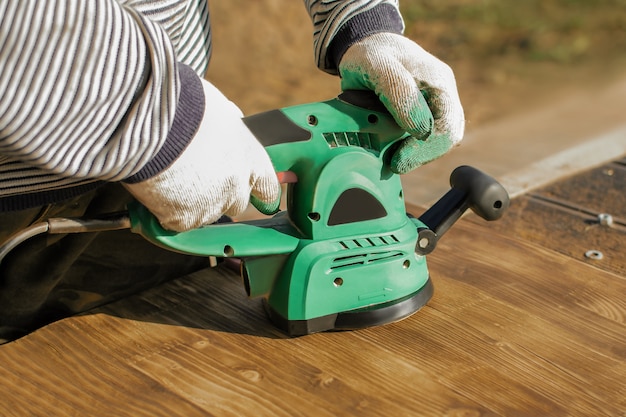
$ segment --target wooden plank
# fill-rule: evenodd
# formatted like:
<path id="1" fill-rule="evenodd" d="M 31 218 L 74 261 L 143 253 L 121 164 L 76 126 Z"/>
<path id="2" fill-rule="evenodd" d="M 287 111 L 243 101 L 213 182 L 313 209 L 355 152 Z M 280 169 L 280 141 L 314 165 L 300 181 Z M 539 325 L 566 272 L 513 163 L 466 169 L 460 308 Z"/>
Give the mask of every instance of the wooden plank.
<path id="1" fill-rule="evenodd" d="M 530 194 L 514 199 L 508 212 L 501 220 L 490 225 L 490 230 L 497 230 L 510 236 L 538 244 L 594 266 L 626 277 L 626 252 L 623 247 L 626 240 L 626 175 L 626 165 L 616 161 L 549 185 Z M 598 216 L 602 213 L 610 214 L 614 218 L 613 227 L 606 227 L 599 223 Z M 589 258 L 584 255 L 589 251 L 596 251 L 602 253 L 602 259 Z"/>
<path id="2" fill-rule="evenodd" d="M 461 233 L 455 228 L 442 241 L 430 259 L 431 271 L 445 271 L 444 276 L 437 279 L 440 297 L 446 297 L 441 303 L 431 306 L 456 317 L 462 317 L 466 324 L 502 342 L 506 346 L 527 356 L 514 366 L 525 366 L 534 360 L 544 361 L 547 368 L 554 367 L 550 380 L 559 387 L 556 393 L 547 386 L 541 390 L 547 395 L 566 397 L 580 389 L 563 390 L 570 384 L 572 375 L 585 384 L 590 383 L 604 388 L 600 397 L 576 394 L 569 400 L 580 410 L 584 408 L 589 412 L 602 403 L 601 399 L 607 393 L 624 408 L 625 385 L 618 380 L 626 371 L 622 362 L 626 352 L 626 339 L 624 328 L 626 286 L 622 276 L 610 274 L 598 274 L 596 269 L 527 242 L 517 242 L 513 245 L 499 243 L 492 251 L 487 251 L 480 238 L 494 239 L 495 235 L 484 223 L 475 225 L 474 233 Z M 591 350 L 597 355 L 591 366 L 587 355 Z M 518 371 L 515 377 L 519 381 L 525 377 Z M 534 376 L 530 375 L 527 383 L 532 385 Z M 502 270 L 494 272 L 494 264 Z M 602 410 L 611 416 L 610 410 Z M 466 297 L 459 296 L 465 291 Z"/>
<path id="3" fill-rule="evenodd" d="M 57 322 L 13 343 L 0 347 L 0 376 L 5 382 L 0 414 L 31 415 L 206 415 L 361 415 L 504 415 L 596 415 L 621 416 L 626 408 L 626 390 L 622 377 L 626 375 L 625 306 L 626 280 L 532 243 L 506 237 L 484 225 L 463 220 L 446 235 L 428 261 L 437 292 L 427 307 L 404 321 L 361 331 L 320 334 L 291 339 L 269 325 L 258 300 L 247 300 L 238 276 L 223 268 L 202 271 L 84 315 Z"/>
<path id="4" fill-rule="evenodd" d="M 404 376 L 407 382 L 419 374 L 419 369 L 403 364 L 391 356 L 391 362 L 379 361 L 372 354 L 356 355 L 354 350 L 345 348 L 359 341 L 357 333 L 322 334 L 298 339 L 288 339 L 268 325 L 258 304 L 240 300 L 234 304 L 227 293 L 243 295 L 233 287 L 232 275 L 226 271 L 211 271 L 210 282 L 204 273 L 147 295 L 154 309 L 141 308 L 140 318 L 132 315 L 134 301 L 130 300 L 119 310 L 73 318 L 53 325 L 6 348 L 24 348 L 18 356 L 31 356 L 32 340 L 41 343 L 45 337 L 45 347 L 52 350 L 41 356 L 61 374 L 72 373 L 52 386 L 53 396 L 67 397 L 66 385 L 71 385 L 72 399 L 68 408 L 92 415 L 103 415 L 121 411 L 99 403 L 97 410 L 79 393 L 83 386 L 94 382 L 90 376 L 97 375 L 97 384 L 88 396 L 115 397 L 117 402 L 135 404 L 133 415 L 153 415 L 153 410 L 137 413 L 143 403 L 156 394 L 166 390 L 169 403 L 162 415 L 190 415 L 189 410 L 177 411 L 178 403 L 188 407 L 188 403 L 218 415 L 240 415 L 259 408 L 259 415 L 338 415 L 356 412 L 360 415 L 379 415 L 381 410 L 402 413 L 409 409 L 417 410 L 423 408 L 437 414 L 450 403 L 469 403 L 453 393 L 438 395 L 439 400 L 422 406 L 414 396 L 408 396 L 398 405 L 395 396 L 409 394 L 414 384 L 399 385 L 397 378 Z M 143 374 L 144 382 L 136 385 L 142 392 L 123 392 L 113 379 L 117 373 L 116 365 L 122 366 L 129 375 Z M 45 384 L 38 376 L 48 373 L 22 362 L 25 369 L 32 369 L 19 377 L 26 382 L 35 377 L 40 383 Z M 439 393 L 442 389 L 435 381 L 423 380 L 422 389 L 425 394 Z M 80 369 L 87 374 L 87 380 L 73 374 L 74 369 Z M 101 380 L 102 365 L 110 374 Z M 209 290 L 210 294 L 196 293 L 195 289 Z M 205 298 L 218 310 L 207 308 Z M 145 388 L 155 384 L 157 392 Z M 93 355 L 97 352 L 99 359 L 93 363 Z M 50 353 L 65 352 L 59 357 Z M 383 388 L 395 385 L 392 391 Z M 122 314 L 124 319 L 113 317 Z M 368 351 L 366 345 L 360 351 Z"/>
<path id="5" fill-rule="evenodd" d="M 626 185 L 626 165 L 616 161 L 562 180 L 551 184 L 538 190 L 534 194 L 554 198 L 571 203 L 572 205 L 585 208 L 594 213 L 609 213 L 616 217 L 626 219 L 626 196 L 624 192 Z"/>

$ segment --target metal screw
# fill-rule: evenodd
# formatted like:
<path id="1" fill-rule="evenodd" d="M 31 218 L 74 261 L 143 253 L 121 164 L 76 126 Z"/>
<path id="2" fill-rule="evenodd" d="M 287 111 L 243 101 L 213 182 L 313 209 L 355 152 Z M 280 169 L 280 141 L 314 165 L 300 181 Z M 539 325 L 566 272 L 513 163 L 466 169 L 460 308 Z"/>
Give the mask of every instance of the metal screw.
<path id="1" fill-rule="evenodd" d="M 585 257 L 589 259 L 596 260 L 602 260 L 603 258 L 603 254 L 601 251 L 595 250 L 590 250 L 586 252 L 585 253 Z"/>
<path id="2" fill-rule="evenodd" d="M 598 214 L 598 221 L 602 226 L 611 227 L 613 224 L 613 218 L 610 214 L 604 213 L 600 213 L 602 214 Z"/>

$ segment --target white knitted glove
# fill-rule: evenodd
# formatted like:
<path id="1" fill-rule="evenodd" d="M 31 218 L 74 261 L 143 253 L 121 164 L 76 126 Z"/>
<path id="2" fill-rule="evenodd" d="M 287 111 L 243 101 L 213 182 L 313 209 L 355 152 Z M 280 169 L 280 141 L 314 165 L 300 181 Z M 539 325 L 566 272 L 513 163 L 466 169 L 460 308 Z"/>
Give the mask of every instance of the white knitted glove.
<path id="1" fill-rule="evenodd" d="M 124 184 L 131 194 L 154 214 L 166 230 L 183 231 L 215 222 L 223 214 L 236 215 L 245 210 L 252 194 L 268 212 L 276 211 L 280 198 L 280 185 L 268 154 L 242 121 L 242 114 L 239 108 L 223 96 L 221 92 L 206 80 L 202 80 L 205 94 L 205 112 L 203 120 L 194 138 L 174 163 L 161 173 L 147 180 L 132 184 Z"/>
<path id="2" fill-rule="evenodd" d="M 404 140 L 394 152 L 391 161 L 391 169 L 395 172 L 401 174 L 408 172 L 443 155 L 452 147 L 462 140 L 465 125 L 464 114 L 458 93 L 454 75 L 450 67 L 404 36 L 392 33 L 378 33 L 369 36 L 350 46 L 342 57 L 338 67 L 342 80 L 342 89 L 369 89 L 374 90 L 400 126 L 413 136 Z"/>

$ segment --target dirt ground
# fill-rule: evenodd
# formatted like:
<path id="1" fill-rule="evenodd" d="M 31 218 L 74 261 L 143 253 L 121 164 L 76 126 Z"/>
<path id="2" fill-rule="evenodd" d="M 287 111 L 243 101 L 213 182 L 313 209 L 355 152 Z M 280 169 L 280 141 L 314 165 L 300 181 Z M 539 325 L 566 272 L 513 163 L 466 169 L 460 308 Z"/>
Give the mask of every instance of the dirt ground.
<path id="1" fill-rule="evenodd" d="M 442 5 L 438 2 L 405 0 L 401 4 L 407 25 L 405 34 L 452 66 L 455 72 L 466 115 L 468 131 L 510 115 L 531 110 L 539 104 L 566 98 L 572 92 L 588 91 L 591 98 L 595 88 L 604 87 L 626 75 L 626 58 L 623 53 L 626 40 L 625 8 L 622 0 L 595 0 L 581 3 L 573 0 L 537 3 L 532 1 L 509 4 L 521 10 L 505 10 L 502 2 L 467 0 L 451 0 Z M 210 3 L 214 44 L 214 54 L 207 76 L 247 114 L 279 107 L 331 98 L 339 92 L 338 78 L 323 73 L 316 68 L 313 61 L 311 27 L 309 18 L 301 1 L 269 0 L 215 0 Z M 592 3 L 602 3 L 610 6 L 591 8 Z"/>

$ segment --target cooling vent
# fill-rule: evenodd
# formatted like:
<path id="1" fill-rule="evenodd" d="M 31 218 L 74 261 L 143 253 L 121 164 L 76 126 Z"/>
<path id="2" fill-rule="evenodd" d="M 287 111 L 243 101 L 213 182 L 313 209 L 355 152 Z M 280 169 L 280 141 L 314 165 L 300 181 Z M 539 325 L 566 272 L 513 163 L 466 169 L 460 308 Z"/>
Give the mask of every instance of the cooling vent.
<path id="1" fill-rule="evenodd" d="M 329 146 L 329 147 L 333 148 L 349 146 L 359 146 L 365 149 L 372 149 L 371 137 L 369 133 L 359 132 L 338 132 L 332 133 L 324 133 L 323 135 Z"/>
<path id="2" fill-rule="evenodd" d="M 333 260 L 330 267 L 332 270 L 359 265 L 366 265 L 381 261 L 386 261 L 393 258 L 404 256 L 403 252 L 396 250 L 378 250 L 367 253 L 338 257 Z M 385 236 L 348 240 L 339 242 L 344 249 L 373 248 L 379 248 L 383 249 L 385 246 L 399 242 L 397 238 L 392 235 Z"/>

